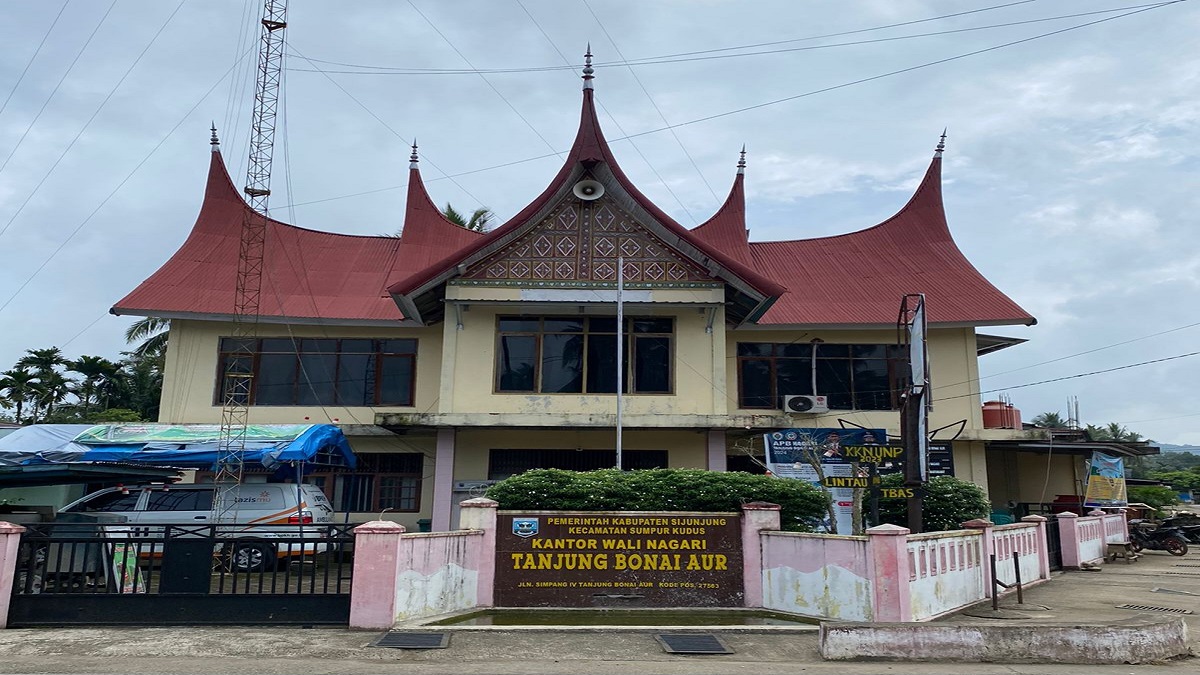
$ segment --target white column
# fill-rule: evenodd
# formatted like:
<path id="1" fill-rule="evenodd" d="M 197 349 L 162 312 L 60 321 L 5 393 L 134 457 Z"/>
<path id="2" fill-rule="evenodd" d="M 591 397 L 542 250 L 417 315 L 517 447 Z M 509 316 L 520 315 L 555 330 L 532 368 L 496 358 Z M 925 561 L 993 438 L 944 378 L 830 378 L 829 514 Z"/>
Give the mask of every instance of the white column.
<path id="1" fill-rule="evenodd" d="M 432 520 L 431 531 L 449 531 L 451 523 L 454 475 L 456 429 L 451 427 L 437 429 L 436 455 L 435 459 Z"/>

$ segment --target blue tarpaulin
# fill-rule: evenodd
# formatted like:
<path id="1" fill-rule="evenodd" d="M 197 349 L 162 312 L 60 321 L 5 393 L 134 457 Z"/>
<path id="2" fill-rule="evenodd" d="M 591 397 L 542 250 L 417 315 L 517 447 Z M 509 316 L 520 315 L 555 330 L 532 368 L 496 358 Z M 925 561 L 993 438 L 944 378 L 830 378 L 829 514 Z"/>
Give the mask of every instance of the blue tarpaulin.
<path id="1" fill-rule="evenodd" d="M 221 448 L 215 425 L 57 425 L 47 424 L 24 427 L 0 439 L 0 465 L 20 465 L 92 462 L 116 462 L 208 470 L 216 470 Z M 312 425 L 254 425 L 244 444 L 243 462 L 247 465 L 259 465 L 270 470 L 296 461 L 311 466 L 355 467 L 356 459 L 344 434 L 334 425 L 316 424 Z"/>

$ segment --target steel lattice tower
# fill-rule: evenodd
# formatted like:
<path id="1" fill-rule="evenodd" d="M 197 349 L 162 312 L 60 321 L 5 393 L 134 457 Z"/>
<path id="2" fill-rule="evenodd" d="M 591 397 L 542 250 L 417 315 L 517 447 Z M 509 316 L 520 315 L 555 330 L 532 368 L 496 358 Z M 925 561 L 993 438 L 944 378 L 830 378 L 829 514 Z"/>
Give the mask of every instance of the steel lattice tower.
<path id="1" fill-rule="evenodd" d="M 260 305 L 271 169 L 286 23 L 286 2 L 282 0 L 265 0 L 261 22 L 260 43 L 246 185 L 244 189 L 250 209 L 245 211 L 241 232 L 233 316 L 232 345 L 228 352 L 223 382 L 222 399 L 223 404 L 216 477 L 216 493 L 213 507 L 216 522 L 236 521 L 238 485 L 242 482 L 249 409 L 253 392 L 253 370 Z"/>

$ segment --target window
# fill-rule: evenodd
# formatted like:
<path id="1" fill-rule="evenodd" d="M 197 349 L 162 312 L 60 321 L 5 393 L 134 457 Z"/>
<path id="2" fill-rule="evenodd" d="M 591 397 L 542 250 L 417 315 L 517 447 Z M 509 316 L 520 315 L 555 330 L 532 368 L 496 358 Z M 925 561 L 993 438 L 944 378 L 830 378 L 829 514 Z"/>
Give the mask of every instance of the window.
<path id="1" fill-rule="evenodd" d="M 207 489 L 169 489 L 165 490 L 152 490 L 149 495 L 149 499 L 146 509 L 150 511 L 211 511 L 213 506 L 213 490 Z"/>
<path id="2" fill-rule="evenodd" d="M 73 511 L 92 512 L 125 512 L 134 511 L 140 496 L 140 491 L 135 489 L 127 492 L 117 490 L 100 494 L 73 509 Z"/>
<path id="3" fill-rule="evenodd" d="M 354 473 L 344 473 L 337 476 L 338 487 L 334 491 L 340 495 L 338 510 L 346 512 L 379 512 L 385 509 L 395 512 L 420 512 L 420 500 L 424 463 L 424 456 L 419 453 L 364 453 L 358 455 L 358 464 Z"/>
<path id="4" fill-rule="evenodd" d="M 250 405 L 277 406 L 306 405 L 383 406 L 409 406 L 413 404 L 417 339 L 351 339 L 269 338 L 248 340 L 240 350 L 236 339 L 223 337 L 220 344 L 220 373 L 216 404 L 223 404 L 222 393 L 249 398 Z"/>
<path id="5" fill-rule="evenodd" d="M 780 408 L 784 395 L 822 395 L 827 397 L 830 409 L 891 410 L 898 408 L 900 394 L 908 382 L 906 352 L 897 345 L 844 344 L 738 343 L 737 350 L 739 385 L 739 408 Z M 816 391 L 812 390 L 815 373 Z"/>
<path id="6" fill-rule="evenodd" d="M 506 393 L 526 392 L 543 393 L 616 393 L 616 368 L 617 326 L 615 317 L 499 317 L 498 324 L 496 371 L 496 391 Z M 671 393 L 673 386 L 672 371 L 674 326 L 671 318 L 626 318 L 624 328 L 624 393 L 659 394 Z"/>
<path id="7" fill-rule="evenodd" d="M 587 471 L 614 467 L 616 457 L 615 450 L 531 450 L 495 449 L 490 451 L 488 480 L 501 480 L 532 469 L 551 468 L 578 471 Z M 664 468 L 668 466 L 668 450 L 625 450 L 622 454 L 622 468 L 626 470 Z"/>

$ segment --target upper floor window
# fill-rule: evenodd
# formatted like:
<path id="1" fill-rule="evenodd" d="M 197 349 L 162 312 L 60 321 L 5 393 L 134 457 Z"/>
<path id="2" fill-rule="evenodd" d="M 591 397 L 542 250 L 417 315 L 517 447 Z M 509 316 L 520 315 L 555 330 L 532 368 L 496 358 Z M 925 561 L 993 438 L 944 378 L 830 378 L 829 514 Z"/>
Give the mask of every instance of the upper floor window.
<path id="1" fill-rule="evenodd" d="M 615 393 L 617 372 L 617 325 L 615 317 L 499 317 L 496 368 L 496 391 L 501 392 L 574 393 Z M 626 318 L 624 322 L 624 392 L 639 394 L 670 393 L 673 387 L 673 320 L 669 318 Z"/>
<path id="2" fill-rule="evenodd" d="M 235 386 L 229 370 L 251 374 L 250 405 L 288 406 L 294 405 L 393 406 L 409 406 L 413 404 L 417 343 L 416 339 L 359 339 L 266 338 L 249 340 L 248 349 L 238 350 L 235 338 L 222 338 L 217 405 L 222 403 L 222 393 Z"/>
<path id="3" fill-rule="evenodd" d="M 834 409 L 877 410 L 891 410 L 899 408 L 899 397 L 908 380 L 907 352 L 895 345 L 804 343 L 737 343 L 737 360 L 739 390 L 738 403 L 740 408 L 781 408 L 783 395 L 822 395 L 827 397 L 829 407 Z"/>

